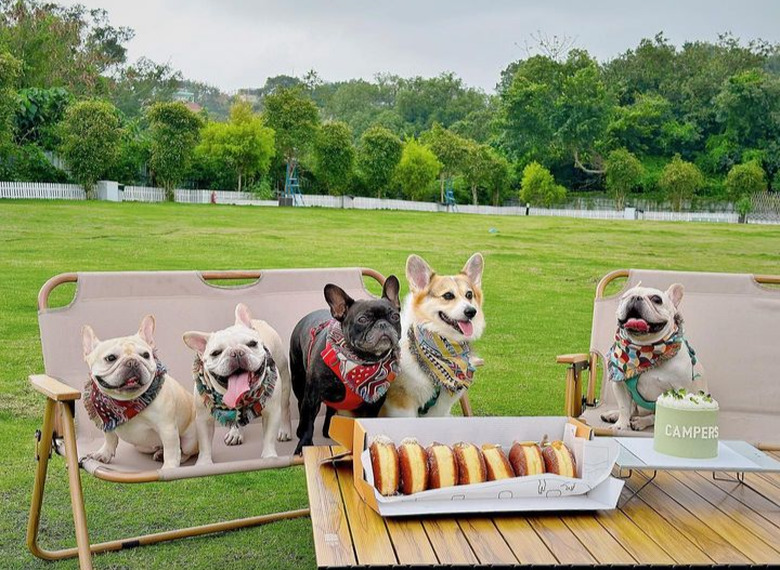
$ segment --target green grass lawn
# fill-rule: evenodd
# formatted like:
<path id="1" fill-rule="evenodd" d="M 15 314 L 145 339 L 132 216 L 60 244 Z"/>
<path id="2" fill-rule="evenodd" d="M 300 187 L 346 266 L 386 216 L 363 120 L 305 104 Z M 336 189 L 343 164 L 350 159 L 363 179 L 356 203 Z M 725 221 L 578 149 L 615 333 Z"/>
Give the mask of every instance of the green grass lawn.
<path id="1" fill-rule="evenodd" d="M 0 479 L 3 508 L 0 518 L 0 566 L 7 568 L 76 568 L 75 560 L 48 565 L 32 557 L 23 545 L 33 470 L 33 434 L 39 423 L 44 401 L 28 387 L 26 375 L 43 371 L 36 317 L 36 294 L 45 280 L 58 273 L 74 271 L 275 268 L 341 266 L 366 266 L 398 275 L 406 289 L 403 273 L 406 256 L 413 252 L 424 256 L 439 272 L 456 272 L 475 250 L 487 258 L 484 279 L 487 331 L 477 348 L 486 363 L 470 393 L 475 413 L 482 415 L 522 415 L 561 414 L 563 403 L 563 370 L 554 363 L 556 353 L 587 351 L 594 289 L 599 278 L 612 269 L 633 267 L 780 274 L 780 227 L 479 216 L 475 215 L 264 208 L 168 204 L 128 204 L 1 201 L 0 206 L 0 333 L 4 362 L 0 369 L 0 447 L 5 453 Z M 307 499 L 302 468 L 142 486 L 121 486 L 84 478 L 91 538 L 98 541 L 282 509 L 306 507 Z M 308 518 L 210 537 L 199 538 L 97 556 L 99 568 L 213 568 L 238 564 L 248 567 L 313 567 L 314 553 Z M 55 457 L 47 489 L 43 534 L 45 546 L 58 547 L 74 544 L 64 464 Z"/>

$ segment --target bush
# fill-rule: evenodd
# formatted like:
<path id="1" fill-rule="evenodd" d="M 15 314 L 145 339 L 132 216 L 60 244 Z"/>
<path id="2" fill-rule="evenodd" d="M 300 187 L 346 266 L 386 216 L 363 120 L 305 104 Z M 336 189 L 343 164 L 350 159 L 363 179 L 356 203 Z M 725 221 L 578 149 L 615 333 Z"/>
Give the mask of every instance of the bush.
<path id="1" fill-rule="evenodd" d="M 666 195 L 667 199 L 671 202 L 673 210 L 679 212 L 682 208 L 683 201 L 692 199 L 695 194 L 703 185 L 705 181 L 701 171 L 693 164 L 681 159 L 678 154 L 666 166 L 663 171 L 658 183 L 660 188 Z"/>
<path id="2" fill-rule="evenodd" d="M 625 200 L 629 192 L 639 184 L 645 174 L 645 170 L 641 162 L 630 152 L 624 148 L 620 148 L 609 153 L 606 163 L 606 187 L 609 194 L 614 198 L 617 210 L 622 210 L 625 205 Z"/>
<path id="3" fill-rule="evenodd" d="M 749 161 L 749 162 L 732 167 L 727 176 L 725 182 L 725 186 L 731 199 L 737 201 L 743 197 L 767 190 L 767 183 L 764 171 L 756 161 Z"/>
<path id="4" fill-rule="evenodd" d="M 547 168 L 534 161 L 527 165 L 523 170 L 521 185 L 520 198 L 521 202 L 537 206 L 550 207 L 555 204 L 563 202 L 566 197 L 566 190 L 563 186 L 556 184 L 553 176 Z"/>
<path id="5" fill-rule="evenodd" d="M 30 182 L 54 182 L 65 183 L 69 181 L 67 173 L 53 165 L 40 147 L 34 144 L 20 146 L 11 146 L 5 160 L 0 159 L 0 179 Z"/>
<path id="6" fill-rule="evenodd" d="M 169 103 L 156 103 L 148 111 L 151 138 L 150 155 L 150 164 L 156 181 L 164 187 L 167 201 L 173 201 L 175 186 L 181 182 L 189 168 L 195 148 L 198 142 L 202 121 L 181 102 L 171 102 Z"/>
<path id="7" fill-rule="evenodd" d="M 402 155 L 394 174 L 396 181 L 400 185 L 405 198 L 416 200 L 430 198 L 432 186 L 442 166 L 434 153 L 428 147 L 411 138 L 405 143 Z"/>

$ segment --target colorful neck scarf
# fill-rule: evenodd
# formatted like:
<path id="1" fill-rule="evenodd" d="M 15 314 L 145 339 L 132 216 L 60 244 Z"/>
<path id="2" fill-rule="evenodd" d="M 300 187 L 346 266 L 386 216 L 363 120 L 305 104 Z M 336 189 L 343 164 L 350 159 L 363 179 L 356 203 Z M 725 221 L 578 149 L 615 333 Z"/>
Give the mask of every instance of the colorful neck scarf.
<path id="1" fill-rule="evenodd" d="M 624 328 L 618 331 L 608 359 L 608 372 L 610 380 L 625 383 L 635 402 L 640 406 L 649 410 L 655 410 L 655 402 L 649 402 L 642 397 L 637 388 L 638 379 L 643 373 L 656 367 L 677 355 L 684 343 L 687 348 L 692 364 L 696 365 L 697 359 L 694 350 L 684 337 L 682 326 L 678 325 L 670 336 L 651 345 L 638 345 L 633 343 Z"/>
<path id="2" fill-rule="evenodd" d="M 324 362 L 344 385 L 346 390 L 345 398 L 338 402 L 324 401 L 328 406 L 341 410 L 354 410 L 364 403 L 373 404 L 380 400 L 386 393 L 398 372 L 398 351 L 394 349 L 377 360 L 367 360 L 359 356 L 347 345 L 339 321 L 332 319 L 312 329 L 309 352 L 309 361 L 311 357 L 311 348 L 318 333 L 327 328 L 326 344 L 320 355 Z"/>
<path id="3" fill-rule="evenodd" d="M 470 386 L 473 381 L 475 368 L 470 361 L 470 347 L 468 343 L 455 343 L 418 325 L 409 329 L 408 336 L 410 350 L 422 369 L 431 380 L 435 386 L 444 387 L 449 393 L 454 395 Z"/>
<path id="4" fill-rule="evenodd" d="M 83 395 L 83 402 L 89 417 L 102 431 L 109 432 L 126 423 L 144 410 L 152 403 L 159 393 L 165 379 L 167 371 L 165 367 L 155 356 L 157 366 L 154 378 L 145 392 L 137 398 L 132 400 L 118 400 L 107 395 L 100 390 L 92 376 L 85 385 Z"/>
<path id="5" fill-rule="evenodd" d="M 263 367 L 254 373 L 250 381 L 250 391 L 241 397 L 242 404 L 240 408 L 230 408 L 223 403 L 223 396 L 206 383 L 204 378 L 205 372 L 202 360 L 196 356 L 193 369 L 197 391 L 202 397 L 206 407 L 210 409 L 213 417 L 223 426 L 244 426 L 261 415 L 267 400 L 273 393 L 278 375 L 278 370 L 270 353 L 266 347 L 266 357 Z"/>

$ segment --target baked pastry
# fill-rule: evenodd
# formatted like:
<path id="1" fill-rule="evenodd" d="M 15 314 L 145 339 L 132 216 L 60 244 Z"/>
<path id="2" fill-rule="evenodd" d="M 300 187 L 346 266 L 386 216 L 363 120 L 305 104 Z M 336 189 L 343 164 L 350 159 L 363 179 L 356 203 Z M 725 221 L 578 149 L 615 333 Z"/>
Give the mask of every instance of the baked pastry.
<path id="1" fill-rule="evenodd" d="M 399 460 L 397 451 L 395 446 L 391 440 L 385 436 L 377 436 L 372 441 L 369 448 L 374 477 L 374 485 L 380 494 L 386 496 L 393 495 L 397 493 L 399 485 Z"/>
<path id="2" fill-rule="evenodd" d="M 432 443 L 426 450 L 429 473 L 428 489 L 435 489 L 454 486 L 458 484 L 458 466 L 453 451 L 449 446 L 439 443 Z"/>
<path id="3" fill-rule="evenodd" d="M 576 465 L 574 456 L 572 452 L 562 441 L 558 440 L 544 446 L 542 452 L 545 462 L 545 467 L 547 472 L 569 477 L 576 477 Z"/>
<path id="4" fill-rule="evenodd" d="M 507 457 L 501 446 L 493 444 L 483 444 L 482 451 L 485 462 L 487 479 L 489 481 L 510 478 L 514 477 L 514 473 Z"/>
<path id="5" fill-rule="evenodd" d="M 425 450 L 415 438 L 405 438 L 398 447 L 398 452 L 400 475 L 400 492 L 406 495 L 423 491 L 427 489 L 429 471 L 428 466 L 428 459 Z"/>
<path id="6" fill-rule="evenodd" d="M 524 442 L 515 442 L 510 449 L 509 458 L 509 462 L 515 475 L 519 477 L 531 475 L 537 475 L 545 472 L 545 461 L 540 447 L 536 442 L 530 441 Z"/>
<path id="7" fill-rule="evenodd" d="M 482 452 L 473 444 L 465 442 L 460 442 L 453 445 L 453 450 L 458 467 L 458 477 L 459 485 L 465 485 L 484 482 L 486 479 L 486 466 Z"/>

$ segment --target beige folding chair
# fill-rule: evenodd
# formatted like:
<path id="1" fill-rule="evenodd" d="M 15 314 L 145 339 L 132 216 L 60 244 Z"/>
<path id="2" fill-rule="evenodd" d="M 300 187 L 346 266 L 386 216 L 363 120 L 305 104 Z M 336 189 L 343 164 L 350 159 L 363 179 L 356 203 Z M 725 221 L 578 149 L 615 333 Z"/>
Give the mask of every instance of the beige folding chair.
<path id="1" fill-rule="evenodd" d="M 185 272 L 120 272 L 63 274 L 50 279 L 41 289 L 38 299 L 40 332 L 46 374 L 30 376 L 33 387 L 47 397 L 36 453 L 37 464 L 26 544 L 34 555 L 51 561 L 78 556 L 81 568 L 91 568 L 91 553 L 104 552 L 180 538 L 235 529 L 308 515 L 308 509 L 263 515 L 95 544 L 89 542 L 79 467 L 101 480 L 123 483 L 155 482 L 300 465 L 303 459 L 292 455 L 297 439 L 277 446 L 279 457 L 260 459 L 262 423 L 256 422 L 246 426 L 243 446 L 226 446 L 223 442 L 224 428 L 217 428 L 213 451 L 214 465 L 193 466 L 195 458 L 177 469 L 167 469 L 122 441 L 112 462 L 107 465 L 81 458 L 99 448 L 104 436 L 88 417 L 79 399 L 89 371 L 82 359 L 81 326 L 89 323 L 101 339 L 132 334 L 145 314 L 155 314 L 157 322 L 155 338 L 161 361 L 167 365 L 170 374 L 191 391 L 193 354 L 183 343 L 182 332 L 189 330 L 218 330 L 233 324 L 235 306 L 239 301 L 248 305 L 254 317 L 265 320 L 276 329 L 286 344 L 297 321 L 312 310 L 326 308 L 322 290 L 327 283 L 337 283 L 356 299 L 371 297 L 364 285 L 364 275 L 384 284 L 384 277 L 374 270 L 354 268 L 289 270 Z M 51 448 L 66 459 L 77 546 L 55 551 L 43 549 L 38 543 L 41 507 Z M 49 308 L 49 295 L 59 285 L 76 282 L 76 298 L 65 308 Z M 315 429 L 315 445 L 333 443 L 320 436 L 324 417 L 321 413 Z M 227 287 L 213 283 L 217 280 L 241 280 L 254 279 L 251 284 Z M 298 419 L 297 402 L 292 394 L 293 433 Z M 464 396 L 463 413 L 470 413 L 468 401 Z"/>
<path id="2" fill-rule="evenodd" d="M 605 359 L 613 343 L 617 325 L 615 315 L 621 293 L 640 283 L 645 286 L 664 290 L 673 283 L 683 283 L 685 291 L 681 306 L 686 336 L 697 353 L 709 390 L 719 403 L 719 430 L 721 439 L 744 440 L 765 449 L 780 449 L 780 372 L 776 361 L 780 351 L 780 290 L 767 286 L 780 283 L 780 276 L 693 272 L 634 270 L 618 270 L 608 274 L 597 284 L 593 316 L 590 350 L 589 354 L 570 354 L 558 356 L 557 361 L 568 365 L 566 380 L 565 413 L 581 419 L 595 428 L 599 435 L 652 436 L 652 429 L 639 432 L 621 430 L 619 434 L 612 425 L 601 420 L 600 414 L 618 408 L 606 373 Z M 626 278 L 620 291 L 610 295 L 605 294 L 606 287 L 619 278 Z M 600 383 L 600 399 L 594 398 Z"/>

